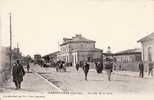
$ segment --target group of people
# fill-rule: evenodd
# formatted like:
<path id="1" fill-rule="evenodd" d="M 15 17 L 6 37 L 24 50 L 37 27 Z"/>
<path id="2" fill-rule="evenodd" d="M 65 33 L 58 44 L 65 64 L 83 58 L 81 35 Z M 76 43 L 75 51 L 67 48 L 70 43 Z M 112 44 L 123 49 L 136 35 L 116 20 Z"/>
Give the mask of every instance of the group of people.
<path id="1" fill-rule="evenodd" d="M 111 74 L 113 71 L 113 65 L 114 67 L 112 59 L 108 58 L 106 58 L 104 63 L 104 68 L 107 74 L 107 77 L 108 81 L 111 81 Z M 144 76 L 144 63 L 141 61 L 140 60 L 139 67 L 139 77 L 143 78 Z M 85 80 L 87 80 L 87 76 L 89 71 L 89 65 L 86 61 L 83 65 L 84 66 L 81 66 L 83 69 L 85 76 Z M 148 64 L 148 74 L 149 76 L 153 76 L 153 64 L 154 63 L 150 62 Z M 102 65 L 103 67 L 103 65 L 100 64 L 102 63 L 96 63 L 96 69 L 97 73 L 101 73 L 101 72 L 103 69 Z M 76 65 L 76 69 L 78 72 L 80 65 L 78 62 Z"/>
<path id="2" fill-rule="evenodd" d="M 107 73 L 108 81 L 112 80 L 111 79 L 111 75 L 113 67 L 112 59 L 108 58 L 106 58 L 106 61 L 104 65 L 106 66 L 104 66 Z M 80 65 L 82 68 L 85 76 L 85 80 L 87 80 L 87 76 L 90 68 L 89 69 L 90 65 L 86 62 L 85 62 L 82 64 L 77 63 L 76 65 L 76 69 L 78 72 Z M 103 69 L 103 65 L 100 63 L 95 63 L 96 67 L 96 69 L 97 73 L 101 73 Z"/>
<path id="3" fill-rule="evenodd" d="M 61 71 L 66 72 L 66 69 L 67 63 L 63 61 L 58 61 L 56 65 L 56 71 L 58 72 L 60 72 L 58 71 L 63 72 Z"/>
<path id="4" fill-rule="evenodd" d="M 139 66 L 139 77 L 144 78 L 144 65 L 143 61 L 140 61 Z M 153 76 L 153 64 L 154 63 L 150 62 L 148 64 L 148 74 L 149 76 Z"/>
<path id="5" fill-rule="evenodd" d="M 13 80 L 14 84 L 15 82 L 16 89 L 20 89 L 21 87 L 21 83 L 23 80 L 23 76 L 25 75 L 25 71 L 22 64 L 21 65 L 20 60 L 17 60 L 15 64 L 13 66 L 12 72 Z M 112 59 L 108 58 L 106 58 L 106 61 L 104 63 L 104 69 L 106 70 L 108 81 L 111 81 L 111 74 L 113 70 L 113 64 Z M 78 62 L 76 65 L 76 69 L 78 72 L 80 65 L 82 68 L 85 76 L 85 80 L 87 80 L 88 73 L 90 68 L 90 65 L 86 62 L 85 61 L 82 65 L 82 67 Z M 139 77 L 143 78 L 144 76 L 144 63 L 141 61 L 140 60 L 139 67 Z M 56 68 L 56 71 L 62 70 L 66 71 L 66 68 L 67 64 L 63 62 L 59 62 Z M 151 62 L 147 65 L 149 66 L 148 69 L 149 67 L 148 71 L 148 75 L 154 76 L 153 75 L 153 63 Z M 104 70 L 100 67 L 102 67 L 101 63 L 97 63 L 96 66 L 96 70 L 99 74 L 101 69 L 102 70 Z M 30 66 L 28 62 L 26 66 L 27 70 L 28 73 L 30 69 Z"/>

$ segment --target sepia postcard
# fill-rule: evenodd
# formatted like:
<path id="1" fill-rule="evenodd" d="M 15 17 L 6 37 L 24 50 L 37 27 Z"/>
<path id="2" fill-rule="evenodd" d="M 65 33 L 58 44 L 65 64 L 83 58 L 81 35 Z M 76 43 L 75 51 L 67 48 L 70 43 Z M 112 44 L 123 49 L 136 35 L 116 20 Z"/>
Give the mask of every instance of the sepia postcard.
<path id="1" fill-rule="evenodd" d="M 0 0 L 0 100 L 38 100 L 65 99 L 69 100 L 76 99 L 76 100 L 81 99 L 98 100 L 103 99 L 111 100 L 146 99 L 152 99 L 154 94 L 154 72 L 153 74 L 154 66 L 154 0 Z"/>

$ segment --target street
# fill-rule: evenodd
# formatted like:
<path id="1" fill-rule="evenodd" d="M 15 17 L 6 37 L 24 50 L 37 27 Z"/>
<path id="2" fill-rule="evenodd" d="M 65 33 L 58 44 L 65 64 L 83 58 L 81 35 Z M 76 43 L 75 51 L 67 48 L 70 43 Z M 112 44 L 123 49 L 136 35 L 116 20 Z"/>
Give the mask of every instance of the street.
<path id="1" fill-rule="evenodd" d="M 138 72 L 119 71 L 113 71 L 111 81 L 107 81 L 107 76 L 105 71 L 104 70 L 102 74 L 97 74 L 95 70 L 93 69 L 91 69 L 88 75 L 88 81 L 85 81 L 84 78 L 84 74 L 81 68 L 78 72 L 77 72 L 74 67 L 69 67 L 67 68 L 67 72 L 56 72 L 55 68 L 41 68 L 40 66 L 36 65 L 32 65 L 31 68 L 45 78 L 51 82 L 64 91 L 71 91 L 76 92 L 91 93 L 100 92 L 118 94 L 132 94 L 137 93 L 135 94 L 149 93 L 153 93 L 154 89 L 153 85 L 154 83 L 154 78 L 152 77 L 147 76 L 147 73 L 145 73 L 145 77 L 143 79 L 138 77 Z"/>
<path id="2" fill-rule="evenodd" d="M 145 73 L 145 77 L 143 79 L 138 77 L 138 72 L 120 71 L 113 71 L 111 81 L 107 81 L 107 76 L 105 71 L 102 72 L 104 73 L 98 74 L 96 73 L 95 69 L 90 69 L 88 76 L 88 81 L 84 81 L 84 74 L 81 67 L 77 73 L 76 69 L 73 67 L 67 67 L 67 71 L 65 72 L 56 72 L 56 68 L 44 68 L 37 65 L 35 65 L 31 64 L 31 72 L 27 73 L 26 74 L 22 83 L 22 87 L 20 90 L 16 90 L 13 82 L 10 80 L 8 84 L 3 90 L 4 93 L 45 93 L 64 92 L 68 92 L 85 93 L 92 94 L 99 93 L 108 94 L 106 93 L 113 94 L 150 94 L 154 92 L 154 88 L 153 86 L 154 82 L 154 78 L 152 77 L 147 76 L 147 73 Z"/>

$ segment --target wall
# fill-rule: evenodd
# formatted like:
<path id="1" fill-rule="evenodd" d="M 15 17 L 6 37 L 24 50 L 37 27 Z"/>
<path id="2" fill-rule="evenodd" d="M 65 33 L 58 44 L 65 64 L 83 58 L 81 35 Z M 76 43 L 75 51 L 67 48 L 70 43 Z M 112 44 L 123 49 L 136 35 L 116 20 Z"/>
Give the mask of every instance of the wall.
<path id="1" fill-rule="evenodd" d="M 148 57 L 148 48 L 151 47 L 152 47 L 152 60 L 154 63 L 154 40 L 150 40 L 142 43 L 143 51 L 143 57 L 142 57 L 144 61 L 145 69 L 147 72 L 148 70 L 148 62 L 149 64 Z"/>
<path id="2" fill-rule="evenodd" d="M 90 50 L 94 48 L 95 48 L 95 43 L 87 42 L 81 42 L 79 43 L 72 43 L 70 44 L 70 48 L 72 48 L 72 50 L 78 49 L 81 50 Z"/>
<path id="3" fill-rule="evenodd" d="M 132 62 L 122 63 L 116 62 L 118 63 L 113 64 L 116 65 L 116 69 L 119 70 L 120 70 L 119 67 L 121 64 L 121 70 L 126 71 L 131 71 L 138 72 L 139 70 L 139 64 L 138 66 L 139 62 Z"/>
<path id="4" fill-rule="evenodd" d="M 75 43 L 71 43 L 61 46 L 61 52 L 58 58 L 61 60 L 68 62 L 72 62 L 74 58 L 73 57 L 72 51 L 75 50 L 89 50 L 94 49 L 95 45 L 95 43 L 90 43 L 92 42 L 88 43 L 90 42 L 79 42 Z"/>
<path id="5" fill-rule="evenodd" d="M 9 62 L 9 53 L 7 49 L 5 48 L 0 48 L 0 85 L 5 85 L 6 84 L 8 79 L 10 79 L 11 75 L 11 71 L 8 69 L 10 69 Z"/>
<path id="6" fill-rule="evenodd" d="M 95 48 L 95 43 L 90 43 L 92 42 L 88 43 L 90 42 L 79 42 L 75 43 L 71 43 L 61 46 L 61 53 L 72 52 L 72 50 L 77 50 L 75 49 L 84 50 L 89 50 Z"/>
<path id="7" fill-rule="evenodd" d="M 127 54 L 125 55 L 117 55 L 113 57 L 117 59 L 116 60 L 115 64 L 117 69 L 119 70 L 120 69 L 119 67 L 121 64 L 121 69 L 127 71 L 138 71 L 139 69 L 138 68 L 138 64 L 141 58 L 141 54 L 128 54 L 130 55 Z"/>
<path id="8" fill-rule="evenodd" d="M 143 46 L 142 44 L 144 51 L 143 49 L 144 57 L 144 61 L 147 62 L 148 60 L 148 48 L 151 47 L 152 47 L 152 61 L 154 61 L 154 40 L 149 41 L 143 42 Z"/>
<path id="9" fill-rule="evenodd" d="M 92 60 L 98 58 L 100 58 L 102 53 L 100 52 L 94 52 L 82 51 L 84 52 L 80 51 L 82 52 L 74 52 L 73 55 L 73 64 L 75 67 L 76 62 L 84 61 L 88 61 L 88 57 L 91 57 Z"/>

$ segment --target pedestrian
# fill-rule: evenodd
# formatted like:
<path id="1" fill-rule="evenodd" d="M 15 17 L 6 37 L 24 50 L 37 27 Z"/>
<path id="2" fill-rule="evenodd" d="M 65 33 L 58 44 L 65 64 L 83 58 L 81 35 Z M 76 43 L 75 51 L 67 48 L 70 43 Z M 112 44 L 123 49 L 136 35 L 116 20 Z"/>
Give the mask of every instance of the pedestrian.
<path id="1" fill-rule="evenodd" d="M 57 62 L 56 65 L 56 72 L 60 71 L 59 70 L 59 62 Z"/>
<path id="2" fill-rule="evenodd" d="M 63 62 L 61 61 L 59 65 L 59 67 L 60 73 L 62 71 L 63 67 Z"/>
<path id="3" fill-rule="evenodd" d="M 144 65 L 142 61 L 140 61 L 139 65 L 139 69 L 140 73 L 139 71 L 139 77 L 143 78 L 144 76 Z"/>
<path id="4" fill-rule="evenodd" d="M 153 63 L 151 62 L 150 61 L 149 66 L 148 75 L 151 76 L 149 75 L 153 76 Z"/>
<path id="5" fill-rule="evenodd" d="M 38 61 L 41 63 L 39 63 L 41 67 L 44 67 L 45 63 L 43 60 Z"/>
<path id="6" fill-rule="evenodd" d="M 21 65 L 19 60 L 17 60 L 15 65 L 14 65 L 12 70 L 13 82 L 15 83 L 16 89 L 20 89 L 21 87 L 21 82 L 23 81 L 23 77 L 25 74 L 25 72 L 23 66 Z"/>
<path id="7" fill-rule="evenodd" d="M 67 62 L 64 62 L 63 65 L 63 71 L 66 72 Z"/>
<path id="8" fill-rule="evenodd" d="M 87 76 L 89 71 L 89 65 L 86 61 L 83 67 L 83 69 L 85 76 L 85 80 L 87 80 Z"/>
<path id="9" fill-rule="evenodd" d="M 119 66 L 119 70 L 123 69 L 121 67 L 121 63 Z"/>
<path id="10" fill-rule="evenodd" d="M 111 81 L 111 75 L 113 67 L 113 64 L 110 58 L 106 58 L 105 67 L 105 69 L 107 73 L 108 81 Z"/>
<path id="11" fill-rule="evenodd" d="M 29 72 L 30 66 L 28 62 L 27 67 L 27 72 Z"/>
<path id="12" fill-rule="evenodd" d="M 115 63 L 113 64 L 114 68 L 115 72 L 117 69 L 117 67 Z"/>
<path id="13" fill-rule="evenodd" d="M 78 72 L 79 69 L 79 65 L 80 67 L 79 63 L 76 63 L 76 69 Z"/>
<path id="14" fill-rule="evenodd" d="M 95 66 L 95 68 L 98 74 L 98 63 L 96 61 Z"/>
<path id="15" fill-rule="evenodd" d="M 96 63 L 98 62 L 95 63 L 97 73 L 102 73 L 103 67 L 101 63 L 101 62 Z"/>

